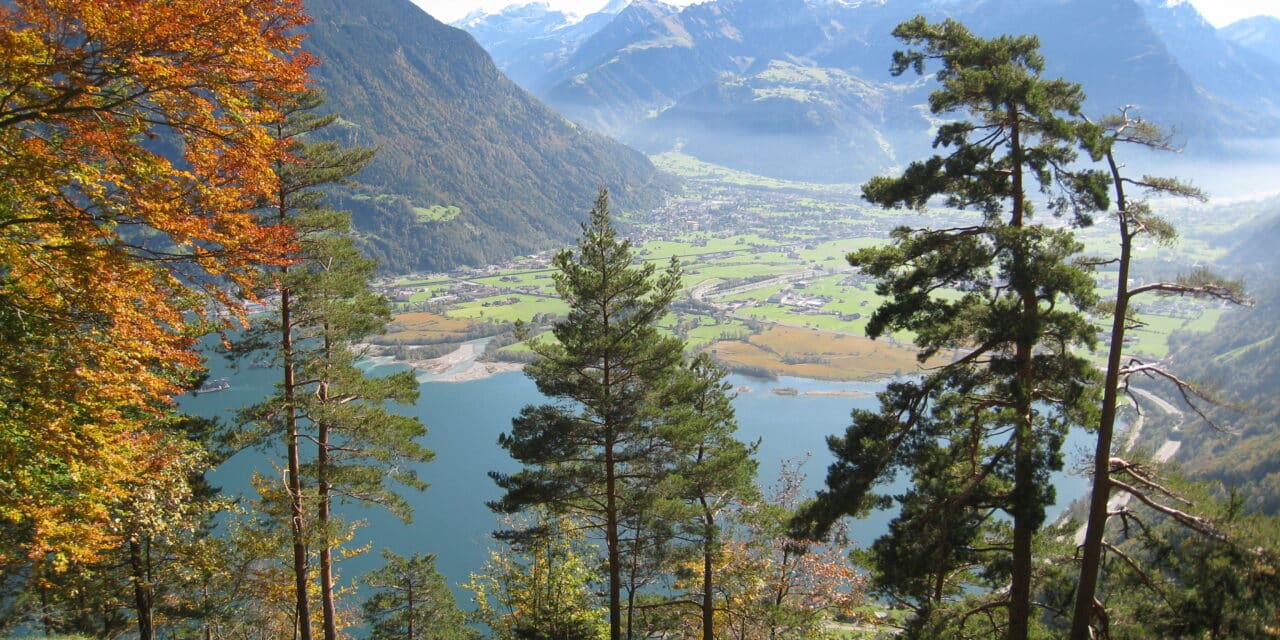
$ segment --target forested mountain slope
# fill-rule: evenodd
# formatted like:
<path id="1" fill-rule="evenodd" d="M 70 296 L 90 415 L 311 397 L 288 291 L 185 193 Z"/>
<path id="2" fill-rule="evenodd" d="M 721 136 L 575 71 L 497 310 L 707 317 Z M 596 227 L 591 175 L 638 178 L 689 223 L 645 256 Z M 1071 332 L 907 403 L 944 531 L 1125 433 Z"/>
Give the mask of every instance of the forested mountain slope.
<path id="1" fill-rule="evenodd" d="M 1280 379 L 1280 294 L 1280 262 L 1274 249 L 1280 241 L 1280 201 L 1272 201 L 1268 214 L 1243 228 L 1238 235 L 1247 238 L 1224 260 L 1223 273 L 1244 273 L 1246 286 L 1257 302 L 1255 307 L 1229 310 L 1210 333 L 1176 334 L 1170 338 L 1172 369 L 1181 377 L 1201 385 L 1219 395 L 1226 404 L 1206 411 L 1212 420 L 1227 431 L 1216 430 L 1190 415 L 1176 436 L 1183 442 L 1178 458 L 1194 476 L 1222 481 L 1227 486 L 1236 487 L 1248 507 L 1280 515 L 1280 394 L 1276 393 Z"/>
<path id="2" fill-rule="evenodd" d="M 342 114 L 341 141 L 380 148 L 372 164 L 356 179 L 365 186 L 337 204 L 353 210 L 364 249 L 379 260 L 384 270 L 400 272 L 486 264 L 519 254 L 550 248 L 572 237 L 600 185 L 608 187 L 622 210 L 657 205 L 671 182 L 641 154 L 603 136 L 580 129 L 506 79 L 469 34 L 436 21 L 407 0 L 307 0 L 313 19 L 305 46 L 321 60 L 314 81 L 328 96 L 327 108 Z"/>

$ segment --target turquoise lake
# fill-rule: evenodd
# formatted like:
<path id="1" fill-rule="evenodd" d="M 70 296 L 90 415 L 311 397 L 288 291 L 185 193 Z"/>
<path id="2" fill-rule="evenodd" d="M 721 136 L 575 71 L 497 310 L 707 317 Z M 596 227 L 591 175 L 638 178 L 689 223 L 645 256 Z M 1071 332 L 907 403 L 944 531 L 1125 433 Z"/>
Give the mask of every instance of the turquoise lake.
<path id="1" fill-rule="evenodd" d="M 469 382 L 422 382 L 419 403 L 401 410 L 418 417 L 429 427 L 425 444 L 437 454 L 435 460 L 419 469 L 422 477 L 432 485 L 425 491 L 407 493 L 415 511 L 414 521 L 408 525 L 376 508 L 349 508 L 344 511 L 347 518 L 367 521 L 356 542 L 370 542 L 371 552 L 339 565 L 343 584 L 380 563 L 378 549 L 387 548 L 404 555 L 416 552 L 436 554 L 439 569 L 454 586 L 463 582 L 486 561 L 490 544 L 489 534 L 499 522 L 484 504 L 499 495 L 487 472 L 514 471 L 517 467 L 497 444 L 498 435 L 510 428 L 510 421 L 524 405 L 544 401 L 530 380 L 520 373 L 507 373 Z M 807 473 L 806 488 L 810 493 L 821 487 L 831 457 L 824 440 L 829 435 L 844 432 L 853 407 L 875 408 L 874 396 L 803 395 L 807 391 L 856 391 L 870 394 L 884 387 L 882 383 L 836 383 L 786 378 L 772 382 L 731 375 L 730 383 L 750 390 L 739 393 L 734 401 L 741 440 L 760 440 L 760 483 L 767 488 L 776 481 L 782 461 L 809 458 L 802 469 Z M 278 374 L 268 369 L 228 370 L 222 362 L 211 362 L 211 377 L 227 377 L 232 385 L 228 391 L 183 397 L 182 406 L 195 414 L 230 416 L 234 409 L 253 402 L 271 388 Z M 234 457 L 213 474 L 213 481 L 231 494 L 245 491 L 252 470 L 273 474 L 272 458 L 251 450 Z M 1088 490 L 1083 475 L 1063 472 L 1055 477 L 1060 504 L 1051 511 L 1050 519 L 1068 502 Z M 876 513 L 850 527 L 853 540 L 867 545 L 886 528 L 890 513 Z M 1079 468 L 1089 436 L 1081 431 L 1067 439 L 1067 469 Z M 771 391 L 779 386 L 798 389 L 802 395 L 778 395 Z"/>

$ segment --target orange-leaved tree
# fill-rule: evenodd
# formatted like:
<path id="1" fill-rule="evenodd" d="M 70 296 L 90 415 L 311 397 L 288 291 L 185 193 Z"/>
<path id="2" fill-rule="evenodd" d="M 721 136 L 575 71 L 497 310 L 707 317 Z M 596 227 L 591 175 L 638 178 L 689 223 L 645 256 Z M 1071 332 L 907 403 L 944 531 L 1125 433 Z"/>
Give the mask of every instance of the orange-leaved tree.
<path id="1" fill-rule="evenodd" d="M 278 117 L 272 105 L 303 88 L 311 61 L 299 48 L 304 15 L 301 0 L 14 0 L 0 4 L 0 355 L 0 560 L 20 554 L 60 561 L 88 557 L 109 541 L 108 506 L 123 496 L 141 461 L 159 453 L 161 439 L 144 426 L 181 387 L 184 375 L 199 365 L 192 343 L 209 310 L 238 314 L 236 295 L 256 265 L 279 263 L 292 247 L 292 230 L 264 224 L 252 211 L 272 185 L 272 162 L 283 152 L 262 126 Z"/>

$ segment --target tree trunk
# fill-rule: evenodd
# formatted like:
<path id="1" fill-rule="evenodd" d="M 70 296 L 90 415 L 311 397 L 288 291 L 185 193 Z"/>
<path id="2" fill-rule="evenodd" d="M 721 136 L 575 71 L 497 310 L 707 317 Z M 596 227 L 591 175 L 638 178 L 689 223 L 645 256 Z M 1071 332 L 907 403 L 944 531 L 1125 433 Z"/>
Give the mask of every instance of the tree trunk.
<path id="1" fill-rule="evenodd" d="M 1119 373 L 1121 366 L 1127 309 L 1129 303 L 1128 278 L 1131 264 L 1132 236 L 1126 215 L 1127 203 L 1114 156 L 1108 151 L 1107 158 L 1115 186 L 1120 223 L 1121 251 L 1117 277 L 1116 298 L 1104 385 L 1104 395 L 1094 457 L 1093 484 L 1090 497 L 1089 512 L 1081 554 L 1081 567 L 1070 636 L 1071 640 L 1089 640 L 1100 569 L 1103 539 L 1108 517 L 1108 504 L 1110 497 L 1110 462 L 1118 400 Z"/>
<path id="2" fill-rule="evenodd" d="M 322 421 L 319 425 L 318 436 L 317 474 L 318 494 L 318 522 L 321 538 L 319 554 L 324 640 L 337 640 L 336 615 L 334 596 L 331 538 L 329 529 L 330 521 L 330 497 L 327 471 L 329 462 L 328 448 L 329 426 Z"/>
<path id="3" fill-rule="evenodd" d="M 616 486 L 617 482 L 612 438 L 608 436 L 605 448 L 606 486 L 606 539 L 608 559 L 609 585 L 610 640 L 621 640 L 621 566 L 616 497 Z"/>
<path id="4" fill-rule="evenodd" d="M 281 293 L 280 311 L 281 315 L 281 341 L 283 360 L 283 394 L 286 407 L 287 435 L 287 488 L 290 495 L 291 509 L 291 522 L 296 599 L 296 623 L 300 640 L 312 640 L 309 609 L 308 586 L 309 577 L 308 554 L 305 538 L 305 519 L 300 468 L 299 435 L 297 411 L 295 404 L 295 368 L 291 324 L 291 298 L 289 288 L 283 287 Z M 288 270 L 285 266 L 281 272 L 286 275 Z"/>
<path id="5" fill-rule="evenodd" d="M 150 564 L 144 555 L 142 543 L 130 538 L 128 544 L 130 567 L 134 593 L 135 611 L 139 635 L 139 640 L 150 640 L 154 639 L 153 592 L 151 577 Z"/>
<path id="6" fill-rule="evenodd" d="M 714 602 L 713 598 L 714 576 L 714 551 L 716 539 L 714 519 L 708 514 L 707 521 L 707 531 L 704 537 L 702 605 L 702 640 L 714 640 Z"/>
<path id="7" fill-rule="evenodd" d="M 1013 282 L 1021 303 L 1020 334 L 1016 336 L 1015 356 L 1017 369 L 1014 392 L 1018 423 L 1015 427 L 1015 459 L 1012 516 L 1014 526 L 1008 616 L 1007 640 L 1027 640 L 1031 613 L 1030 596 L 1031 588 L 1032 546 L 1035 531 L 1039 523 L 1035 517 L 1034 466 L 1034 422 L 1032 396 L 1034 376 L 1032 356 L 1038 329 L 1038 304 L 1034 286 L 1027 282 L 1028 258 L 1025 238 L 1018 238 L 1019 245 L 1014 248 L 1012 278 L 1023 282 Z M 1010 106 L 1010 141 L 1012 161 L 1012 228 L 1021 229 L 1025 227 L 1023 168 L 1018 111 Z"/>

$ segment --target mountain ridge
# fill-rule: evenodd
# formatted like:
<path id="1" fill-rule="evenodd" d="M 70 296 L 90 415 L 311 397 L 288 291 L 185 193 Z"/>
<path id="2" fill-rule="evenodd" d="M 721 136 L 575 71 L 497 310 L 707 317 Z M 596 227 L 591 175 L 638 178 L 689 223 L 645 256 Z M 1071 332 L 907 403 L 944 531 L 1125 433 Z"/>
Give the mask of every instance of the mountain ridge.
<path id="1" fill-rule="evenodd" d="M 657 171 L 642 154 L 571 123 L 504 77 L 471 35 L 437 21 L 406 0 L 367 0 L 354 7 L 340 0 L 306 0 L 313 19 L 305 47 L 323 62 L 312 72 L 315 83 L 328 97 L 327 109 L 341 114 L 343 125 L 331 133 L 345 143 L 380 147 L 370 167 L 356 179 L 365 185 L 353 194 L 336 194 L 338 205 L 352 210 L 363 248 L 380 262 L 384 270 L 395 272 L 441 270 L 462 265 L 481 265 L 553 247 L 573 237 L 599 186 L 609 187 L 619 208 L 647 208 L 659 204 L 674 180 Z"/>
<path id="2" fill-rule="evenodd" d="M 955 18 L 983 37 L 1031 32 L 1039 35 L 1047 63 L 1046 74 L 1080 82 L 1088 95 L 1087 112 L 1095 118 L 1133 104 L 1144 117 L 1174 129 L 1198 155 L 1225 156 L 1241 152 L 1236 141 L 1280 136 L 1280 70 L 1273 61 L 1219 34 L 1189 5 L 1147 0 L 986 0 L 978 5 L 948 0 L 907 0 L 895 2 L 848 2 L 841 0 L 720 0 L 677 8 L 651 0 L 637 0 L 613 20 L 548 66 L 531 85 L 546 101 L 571 118 L 652 152 L 702 139 L 709 130 L 744 129 L 759 116 L 760 106 L 750 101 L 730 101 L 732 83 L 748 82 L 775 61 L 821 69 L 833 69 L 871 82 L 901 83 L 915 78 L 894 78 L 888 73 L 891 52 L 903 46 L 890 35 L 897 23 L 921 13 L 933 20 Z M 881 137 L 903 152 L 884 156 L 881 169 L 890 169 L 889 155 L 904 156 L 914 142 L 874 123 L 893 120 L 893 115 L 866 118 L 867 137 Z M 782 162 L 769 166 L 724 153 L 731 168 L 755 171 L 776 177 L 793 177 L 794 164 Z M 833 137 L 821 141 L 822 148 L 837 148 L 851 140 L 846 129 L 832 128 Z M 875 169 L 853 153 L 831 159 L 862 168 L 862 179 Z M 831 117 L 852 121 L 868 114 L 855 109 Z M 797 140 L 807 135 L 805 121 L 795 120 Z M 719 96 L 719 108 L 713 109 L 709 96 Z M 914 137 L 919 127 L 905 127 Z"/>

